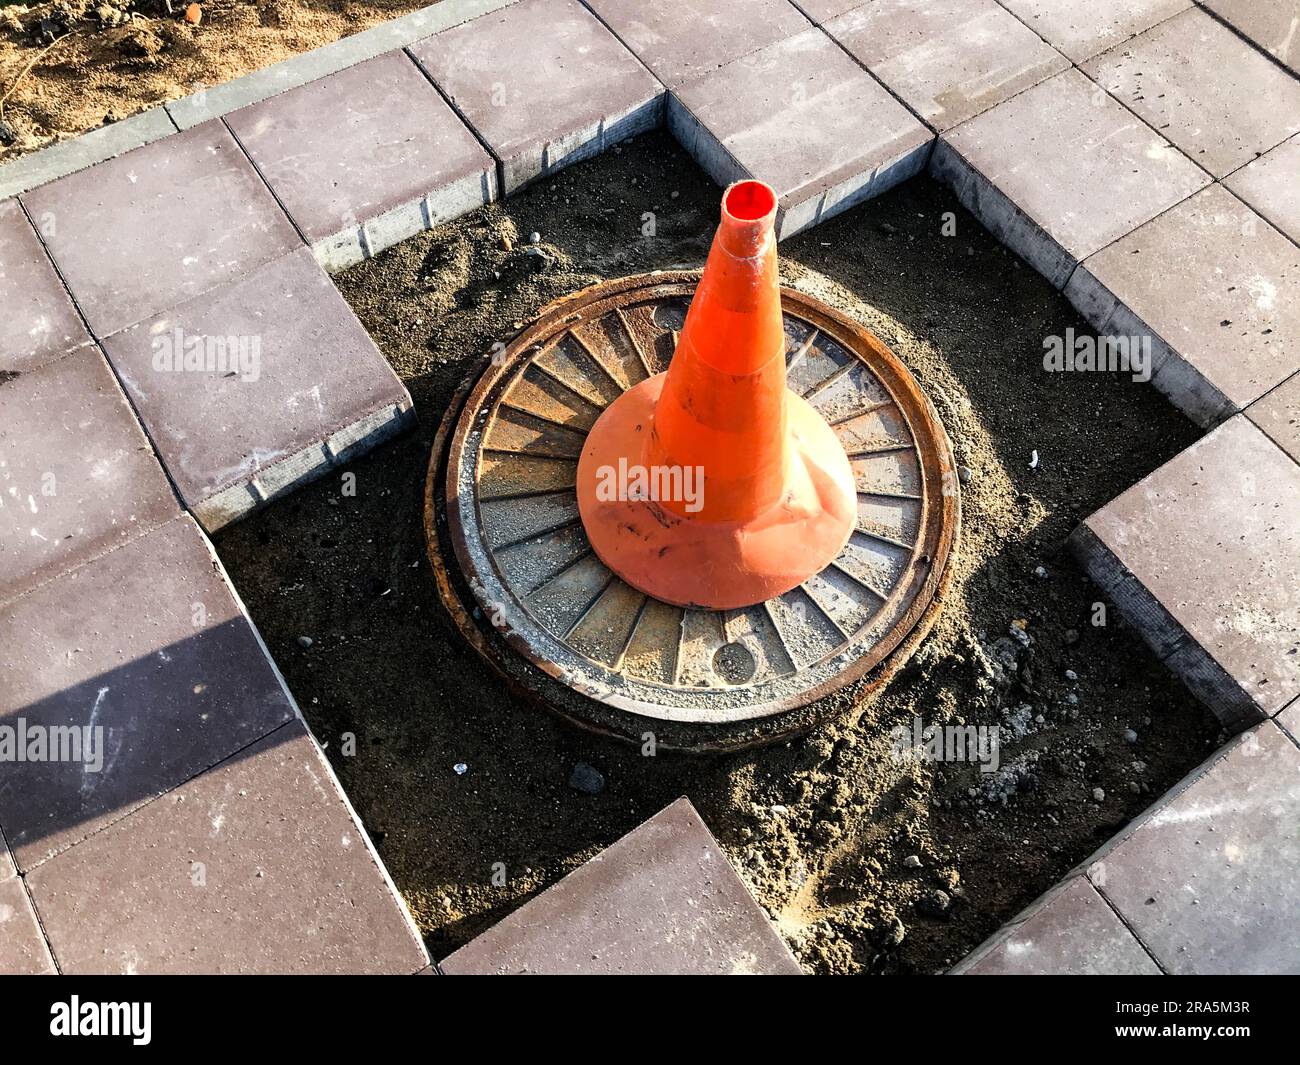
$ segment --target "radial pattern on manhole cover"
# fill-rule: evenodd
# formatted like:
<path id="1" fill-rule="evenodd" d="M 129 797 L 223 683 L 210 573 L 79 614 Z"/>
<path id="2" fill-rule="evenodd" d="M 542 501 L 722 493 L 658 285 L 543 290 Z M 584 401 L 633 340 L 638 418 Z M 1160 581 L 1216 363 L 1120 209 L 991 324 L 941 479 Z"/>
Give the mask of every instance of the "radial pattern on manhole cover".
<path id="1" fill-rule="evenodd" d="M 637 738 L 641 724 L 672 723 L 679 736 L 698 729 L 702 746 L 731 745 L 706 739 L 720 729 L 762 721 L 762 739 L 811 723 L 796 712 L 856 682 L 881 682 L 918 643 L 934 617 L 958 528 L 958 498 L 951 447 L 931 405 L 900 361 L 871 334 L 809 296 L 782 290 L 789 386 L 824 415 L 846 450 L 856 479 L 858 514 L 855 530 L 838 558 L 795 590 L 754 606 L 721 612 L 672 606 L 647 597 L 610 572 L 591 549 L 581 525 L 574 486 L 577 463 L 587 433 L 605 408 L 627 389 L 668 367 L 698 274 L 651 274 L 597 285 L 553 305 L 491 363 L 458 408 L 449 410 L 431 468 L 425 521 L 443 598 L 474 646 L 518 680 L 520 656 L 577 695 L 554 708 L 591 726 Z"/>

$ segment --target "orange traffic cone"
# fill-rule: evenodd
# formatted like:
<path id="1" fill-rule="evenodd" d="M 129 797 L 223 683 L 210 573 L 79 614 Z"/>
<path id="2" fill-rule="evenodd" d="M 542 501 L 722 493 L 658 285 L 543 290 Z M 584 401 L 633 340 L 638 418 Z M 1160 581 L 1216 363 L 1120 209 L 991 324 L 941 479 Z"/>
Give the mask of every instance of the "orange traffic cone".
<path id="1" fill-rule="evenodd" d="M 668 371 L 640 383 L 615 401 L 594 424 L 583 449 L 576 477 L 580 515 L 594 551 L 606 565 L 636 589 L 673 604 L 725 610 L 759 603 L 795 587 L 836 558 L 850 535 L 857 515 L 854 479 L 844 449 L 827 423 L 809 404 L 786 388 L 785 339 L 780 304 L 774 226 L 777 202 L 774 190 L 759 181 L 742 181 L 724 192 L 720 224 Z"/>

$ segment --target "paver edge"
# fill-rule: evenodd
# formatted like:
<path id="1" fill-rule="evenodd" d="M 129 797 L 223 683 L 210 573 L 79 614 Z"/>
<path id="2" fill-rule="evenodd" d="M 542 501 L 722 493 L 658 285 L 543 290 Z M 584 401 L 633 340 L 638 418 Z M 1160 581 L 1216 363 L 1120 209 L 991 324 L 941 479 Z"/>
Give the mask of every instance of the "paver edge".
<path id="1" fill-rule="evenodd" d="M 519 0 L 443 0 L 394 19 L 382 21 L 370 28 L 173 101 L 162 103 L 104 127 L 93 129 L 0 164 L 0 200 L 10 198 L 210 120 L 391 51 L 401 49 L 415 41 L 514 4 Z"/>
<path id="2" fill-rule="evenodd" d="M 1129 924 L 1106 894 L 1104 886 L 1093 881 L 1090 870 L 1151 819 L 1158 815 L 1240 746 L 1251 743 L 1253 735 L 1259 730 L 1275 727 L 1289 742 L 1296 742 L 1275 720 L 1266 719 L 1257 723 L 1253 728 L 1238 734 L 1212 752 L 1090 855 L 1063 874 L 1060 879 L 999 928 L 947 972 L 952 975 L 960 975 L 968 965 L 980 960 L 999 944 L 1010 933 L 1041 908 L 1040 904 L 1050 900 L 1078 877 L 1082 877 L 1101 897 L 1127 930 L 1162 970 L 1166 972 L 1158 957 Z"/>
<path id="3" fill-rule="evenodd" d="M 217 562 L 219 571 L 225 579 L 236 606 L 247 621 L 256 643 L 275 677 L 297 720 L 303 727 L 328 775 L 335 791 L 365 844 L 368 856 L 377 869 L 386 888 L 397 905 L 409 932 L 425 962 L 423 966 L 417 966 L 412 973 L 434 964 L 417 924 L 407 905 L 405 898 L 398 889 L 347 793 L 292 693 L 286 680 L 236 587 L 227 574 L 218 554 L 205 533 L 200 528 L 200 532 Z"/>

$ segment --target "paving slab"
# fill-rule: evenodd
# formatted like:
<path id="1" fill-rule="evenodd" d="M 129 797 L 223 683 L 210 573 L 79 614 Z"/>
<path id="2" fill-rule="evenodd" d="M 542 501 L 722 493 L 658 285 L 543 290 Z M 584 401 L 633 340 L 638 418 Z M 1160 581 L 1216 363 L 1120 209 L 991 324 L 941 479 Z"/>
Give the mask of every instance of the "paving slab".
<path id="1" fill-rule="evenodd" d="M 287 690 L 238 604 L 211 549 L 190 518 L 183 516 L 36 590 L 0 611 L 0 638 L 7 651 L 0 665 L 0 721 L 14 730 L 14 742 L 28 757 L 6 765 L 0 780 L 0 819 L 21 870 L 27 870 L 279 727 L 295 715 Z"/>
<path id="2" fill-rule="evenodd" d="M 1232 418 L 1094 514 L 1072 535 L 1071 544 L 1094 579 L 1165 662 L 1226 726 L 1235 730 L 1278 712 L 1300 694 L 1300 467 L 1244 416 Z"/>
<path id="3" fill-rule="evenodd" d="M 729 0 L 678 0 L 672 4 L 648 4 L 640 0 L 585 0 L 587 5 L 651 71 L 672 89 L 686 79 L 714 70 L 742 56 L 808 29 L 808 21 L 789 0 L 747 0 L 742 15 Z"/>
<path id="4" fill-rule="evenodd" d="M 1043 82 L 941 136 L 931 162 L 931 172 L 954 188 L 964 205 L 997 237 L 1061 289 L 1079 261 L 1105 247 L 1210 183 L 1204 172 L 1077 70 L 1068 70 Z"/>
<path id="5" fill-rule="evenodd" d="M 99 349 L 89 345 L 57 361 L 0 383 L 0 604 L 141 535 L 180 512 L 176 496 Z"/>
<path id="6" fill-rule="evenodd" d="M 1261 429 L 1296 462 L 1300 464 L 1300 372 L 1250 406 L 1246 413 L 1250 420 Z"/>
<path id="7" fill-rule="evenodd" d="M 301 723 L 294 721 L 88 840 L 41 865 L 26 880 L 63 973 L 232 973 L 413 974 L 430 962 L 413 925 L 317 746 Z"/>
<path id="8" fill-rule="evenodd" d="M 0 374 L 15 373 L 33 369 L 90 341 L 84 325 L 33 228 L 17 200 L 0 201 L 0 306 L 5 307 L 0 319 Z"/>
<path id="9" fill-rule="evenodd" d="M 1086 62 L 1082 69 L 1200 165 L 1220 178 L 1248 163 L 1300 131 L 1300 82 L 1202 10 L 1191 9 Z"/>
<path id="10" fill-rule="evenodd" d="M 229 114 L 227 124 L 325 267 L 339 270 L 421 231 L 495 199 L 496 169 L 492 159 L 407 54 L 399 49 Z"/>
<path id="11" fill-rule="evenodd" d="M 781 240 L 884 191 L 923 169 L 933 140 L 929 130 L 820 30 L 812 29 L 769 46 L 674 88 L 669 100 L 668 121 L 675 136 L 719 185 L 749 176 L 767 182 L 776 190 L 779 201 L 777 233 Z"/>
<path id="12" fill-rule="evenodd" d="M 1086 4 L 1075 0 L 998 0 L 1001 4 L 1073 61 L 1080 63 L 1114 46 L 1191 7 L 1194 0 L 1087 0 Z"/>
<path id="13" fill-rule="evenodd" d="M 225 126 L 215 121 L 163 139 L 41 187 L 20 197 L 33 218 L 40 219 L 45 243 L 92 330 L 100 338 L 216 286 L 247 275 L 253 268 L 300 245 L 300 238 Z"/>
<path id="14" fill-rule="evenodd" d="M 324 77 L 385 53 L 402 48 L 441 30 L 506 6 L 517 0 L 436 0 L 436 2 L 405 15 L 383 21 L 368 29 L 217 85 L 203 87 L 191 95 L 165 105 L 179 129 L 186 129 Z"/>
<path id="15" fill-rule="evenodd" d="M 1296 242 L 1300 244 L 1300 135 L 1288 140 L 1226 178 L 1223 183 L 1261 215 Z"/>
<path id="16" fill-rule="evenodd" d="M 0 975 L 47 975 L 55 973 L 54 963 L 22 882 L 18 877 L 6 880 L 0 879 Z"/>
<path id="17" fill-rule="evenodd" d="M 172 134 L 177 128 L 163 107 L 157 107 L 58 143 L 0 165 L 0 198 L 13 196 Z"/>
<path id="18" fill-rule="evenodd" d="M 215 290 L 106 339 L 104 347 L 186 505 L 210 532 L 337 465 L 348 461 L 409 424 L 412 414 L 410 396 L 308 249 L 301 249 L 257 269 L 241 282 Z"/>
<path id="19" fill-rule="evenodd" d="M 1300 745 L 1300 699 L 1298 699 L 1276 717 L 1277 723 L 1289 734 L 1293 741 Z"/>
<path id="20" fill-rule="evenodd" d="M 1300 0 L 1201 0 L 1203 5 L 1230 24 L 1239 32 L 1293 71 L 1300 73 Z"/>
<path id="21" fill-rule="evenodd" d="M 1300 832 L 1300 749 L 1269 721 L 1242 736 L 1196 771 L 1099 854 L 1088 866 L 1088 875 L 1169 974 L 1279 974 L 1300 972 L 1300 938 L 1295 933 L 1295 916 L 1300 907 Z"/>
<path id="22" fill-rule="evenodd" d="M 549 974 L 800 974 L 797 962 L 727 860 L 688 800 L 682 797 L 441 963 L 446 975 Z"/>
<path id="23" fill-rule="evenodd" d="M 664 88 L 609 30 L 576 0 L 524 0 L 510 7 L 438 34 L 411 47 L 414 56 L 501 162 L 502 192 L 509 194 L 529 181 L 596 154 L 619 141 L 656 127 L 662 121 Z"/>
<path id="24" fill-rule="evenodd" d="M 1155 386 L 1198 423 L 1209 427 L 1247 406 L 1300 368 L 1300 249 L 1217 183 L 1202 191 L 1083 262 L 1068 283 L 1064 294 L 1101 334 L 1152 338 Z"/>
<path id="25" fill-rule="evenodd" d="M 1085 876 L 1076 875 L 1049 891 L 952 970 L 953 975 L 1160 975 L 1160 969 Z"/>
<path id="26" fill-rule="evenodd" d="M 1070 62 L 994 0 L 875 0 L 827 22 L 825 30 L 935 129 L 947 130 L 1070 66 Z"/>
<path id="27" fill-rule="evenodd" d="M 791 0 L 803 12 L 805 16 L 819 25 L 823 25 L 830 20 L 855 8 L 862 6 L 871 0 Z"/>

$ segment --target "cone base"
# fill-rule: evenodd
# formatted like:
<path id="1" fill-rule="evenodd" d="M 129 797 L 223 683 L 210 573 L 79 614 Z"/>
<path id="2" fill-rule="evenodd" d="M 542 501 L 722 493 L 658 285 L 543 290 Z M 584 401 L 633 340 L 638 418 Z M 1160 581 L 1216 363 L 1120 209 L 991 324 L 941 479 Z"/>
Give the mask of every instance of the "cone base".
<path id="1" fill-rule="evenodd" d="M 580 515 L 590 543 L 602 562 L 631 586 L 655 598 L 677 606 L 722 610 L 755 605 L 795 588 L 839 556 L 856 522 L 856 488 L 847 455 L 832 429 L 809 403 L 792 393 L 786 395 L 791 458 L 781 502 L 747 521 L 711 521 L 665 508 L 652 499 L 610 498 L 611 471 L 641 469 L 665 375 L 659 374 L 635 386 L 607 408 L 590 431 L 578 465 L 577 488 Z"/>

